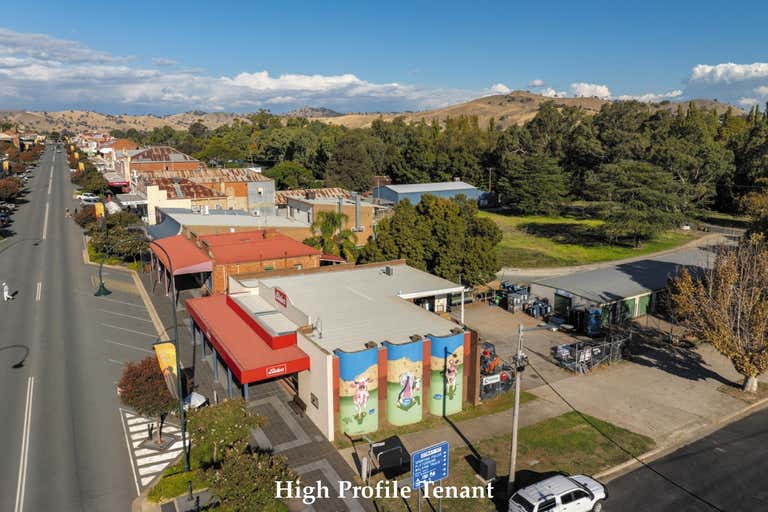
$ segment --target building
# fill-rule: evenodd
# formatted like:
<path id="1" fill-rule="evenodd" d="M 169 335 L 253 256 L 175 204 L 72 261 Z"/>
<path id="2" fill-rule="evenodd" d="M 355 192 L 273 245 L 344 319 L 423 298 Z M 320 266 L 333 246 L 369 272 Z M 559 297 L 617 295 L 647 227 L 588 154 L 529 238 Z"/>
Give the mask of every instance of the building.
<path id="1" fill-rule="evenodd" d="M 288 204 L 288 198 L 292 197 L 310 199 L 336 199 L 340 198 L 349 199 L 352 197 L 352 193 L 346 189 L 335 187 L 327 187 L 329 188 L 306 189 L 283 190 L 275 192 L 275 206 L 278 208 L 287 208 Z"/>
<path id="2" fill-rule="evenodd" d="M 200 169 L 204 167 L 203 163 L 169 146 L 151 146 L 142 149 L 121 151 L 116 157 L 115 170 L 123 175 L 126 181 L 132 181 L 133 176 L 160 171 L 183 171 Z"/>
<path id="3" fill-rule="evenodd" d="M 206 209 L 222 210 L 230 208 L 229 200 L 227 196 L 215 192 L 209 188 L 186 179 L 180 178 L 159 178 L 152 175 L 148 175 L 137 180 L 136 192 L 146 198 L 147 218 L 147 224 L 154 225 L 157 221 L 157 208 L 179 208 L 200 211 Z"/>
<path id="4" fill-rule="evenodd" d="M 260 230 L 210 235 L 201 235 L 190 233 L 160 239 L 156 242 L 161 248 L 151 245 L 152 262 L 158 281 L 162 281 L 169 291 L 170 269 L 168 254 L 174 264 L 173 276 L 191 275 L 198 284 L 214 294 L 226 292 L 229 278 L 242 275 L 292 269 L 296 270 L 316 268 L 320 266 L 322 252 L 272 230 Z"/>
<path id="5" fill-rule="evenodd" d="M 397 185 L 388 185 L 375 187 L 373 193 L 374 202 L 379 203 L 391 203 L 396 204 L 407 198 L 414 205 L 419 203 L 422 195 L 427 194 L 439 197 L 448 198 L 452 198 L 462 194 L 469 199 L 479 200 L 484 193 L 475 187 L 466 183 L 458 181 L 447 182 Z"/>
<path id="6" fill-rule="evenodd" d="M 354 232 L 359 246 L 365 245 L 373 233 L 373 229 L 377 219 L 377 211 L 386 209 L 385 208 L 363 200 L 359 195 L 353 193 L 353 199 L 347 199 L 343 197 L 333 198 L 318 198 L 310 199 L 303 197 L 287 197 L 287 217 L 305 222 L 311 225 L 317 217 L 319 212 L 326 211 L 343 213 L 346 217 L 344 228 Z"/>
<path id="7" fill-rule="evenodd" d="M 249 212 L 241 210 L 232 210 L 204 208 L 193 209 L 184 208 L 155 207 L 156 225 L 149 226 L 148 230 L 153 239 L 158 239 L 179 234 L 193 232 L 197 234 L 213 234 L 274 228 L 278 232 L 298 241 L 303 241 L 311 236 L 310 225 L 284 216 L 268 215 L 263 215 L 258 212 Z"/>
<path id="8" fill-rule="evenodd" d="M 117 159 L 122 156 L 125 151 L 134 151 L 140 148 L 139 144 L 130 139 L 122 138 L 118 138 L 107 141 L 99 146 L 98 152 L 107 163 L 110 170 L 114 170 Z"/>
<path id="9" fill-rule="evenodd" d="M 647 314 L 654 311 L 658 304 L 659 296 L 667 287 L 670 279 L 677 275 L 683 267 L 693 269 L 708 267 L 711 254 L 705 249 L 694 248 L 677 251 L 656 257 L 607 267 L 595 270 L 538 280 L 531 283 L 531 295 L 547 299 L 553 307 L 555 313 L 568 322 L 573 310 L 592 310 L 599 307 L 603 324 L 613 323 Z"/>
<path id="10" fill-rule="evenodd" d="M 241 393 L 247 398 L 250 386 L 271 378 L 283 378 L 296 391 L 296 403 L 306 407 L 306 414 L 329 440 L 345 434 L 356 435 L 373 432 L 386 425 L 404 425 L 421 421 L 426 414 L 439 415 L 459 412 L 467 395 L 468 383 L 476 378 L 470 359 L 471 337 L 459 325 L 436 314 L 446 310 L 449 295 L 464 291 L 462 286 L 408 266 L 402 261 L 353 267 L 328 267 L 276 276 L 230 279 L 228 294 L 187 300 L 186 307 L 193 321 L 193 340 L 200 345 L 199 356 L 213 366 L 215 378 L 225 381 L 229 395 Z"/>

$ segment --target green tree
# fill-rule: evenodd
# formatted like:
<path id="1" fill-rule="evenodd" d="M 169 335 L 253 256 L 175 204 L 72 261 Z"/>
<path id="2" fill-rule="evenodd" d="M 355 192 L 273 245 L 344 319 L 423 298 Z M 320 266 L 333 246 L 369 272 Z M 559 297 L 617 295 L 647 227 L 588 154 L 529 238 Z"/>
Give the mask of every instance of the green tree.
<path id="1" fill-rule="evenodd" d="M 160 426 L 157 432 L 159 441 L 162 441 L 162 427 L 168 413 L 174 409 L 176 401 L 169 391 L 164 377 L 159 367 L 157 359 L 153 356 L 149 356 L 137 363 L 131 362 L 127 363 L 118 385 L 119 395 L 121 403 L 135 410 L 139 415 L 159 418 Z"/>
<path id="2" fill-rule="evenodd" d="M 319 211 L 311 226 L 312 237 L 303 241 L 309 245 L 315 247 L 323 251 L 323 253 L 342 257 L 348 261 L 354 261 L 357 253 L 357 236 L 353 231 L 345 227 L 348 221 L 348 217 L 345 214 L 334 211 Z"/>
<path id="3" fill-rule="evenodd" d="M 286 190 L 295 189 L 312 188 L 316 186 L 317 182 L 311 171 L 299 164 L 292 161 L 283 161 L 268 170 L 265 174 L 274 180 L 278 190 Z"/>
<path id="4" fill-rule="evenodd" d="M 251 430 L 262 424 L 264 420 L 259 416 L 251 413 L 244 399 L 239 398 L 226 400 L 213 406 L 191 411 L 188 416 L 188 428 L 192 442 L 194 457 L 203 465 L 216 465 L 219 461 L 219 455 L 224 450 L 235 446 L 249 438 Z"/>
<path id="5" fill-rule="evenodd" d="M 360 192 L 367 191 L 371 186 L 374 173 L 374 162 L 368 150 L 366 137 L 353 132 L 348 133 L 337 142 L 326 168 L 325 181 L 327 186 L 337 186 Z"/>
<path id="6" fill-rule="evenodd" d="M 540 153 L 528 156 L 521 156 L 509 153 L 502 159 L 502 166 L 499 170 L 500 176 L 497 186 L 497 190 L 502 204 L 519 212 L 529 214 L 541 214 L 552 215 L 558 213 L 562 206 L 567 192 L 566 182 L 562 170 L 555 159 Z"/>

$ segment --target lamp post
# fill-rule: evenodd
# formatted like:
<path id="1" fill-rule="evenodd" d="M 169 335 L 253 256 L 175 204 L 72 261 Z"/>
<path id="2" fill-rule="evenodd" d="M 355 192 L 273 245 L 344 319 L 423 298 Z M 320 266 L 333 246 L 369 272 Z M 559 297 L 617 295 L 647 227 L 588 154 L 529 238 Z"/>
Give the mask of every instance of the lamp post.
<path id="1" fill-rule="evenodd" d="M 105 233 L 105 253 L 102 255 L 99 267 L 99 286 L 94 295 L 98 297 L 108 295 L 112 293 L 106 287 L 103 280 L 103 268 L 104 262 L 107 257 L 107 253 L 109 250 L 109 224 L 108 226 L 106 211 L 103 216 L 103 222 Z"/>
<path id="2" fill-rule="evenodd" d="M 179 345 L 178 326 L 175 295 L 176 295 L 174 274 L 172 261 L 170 256 L 164 248 L 154 240 L 150 240 L 148 245 L 153 245 L 161 250 L 165 255 L 167 259 L 170 273 L 171 285 L 171 300 L 172 314 L 174 329 L 174 337 L 173 341 L 175 348 L 175 358 L 177 381 L 177 391 L 179 403 L 179 411 L 181 427 L 182 444 L 184 451 L 184 463 L 185 471 L 190 471 L 190 464 L 189 451 L 186 440 L 186 414 L 183 402 L 183 389 L 181 377 L 179 355 Z"/>

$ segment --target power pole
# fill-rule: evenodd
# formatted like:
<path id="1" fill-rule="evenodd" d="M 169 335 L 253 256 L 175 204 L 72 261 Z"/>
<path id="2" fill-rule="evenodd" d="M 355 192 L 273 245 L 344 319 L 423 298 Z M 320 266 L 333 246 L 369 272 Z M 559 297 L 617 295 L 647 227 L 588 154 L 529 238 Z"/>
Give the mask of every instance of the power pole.
<path id="1" fill-rule="evenodd" d="M 509 497 L 513 494 L 515 485 L 516 460 L 518 441 L 519 411 L 522 374 L 524 370 L 527 359 L 523 352 L 523 336 L 524 328 L 521 322 L 518 331 L 518 349 L 515 358 L 515 367 L 516 369 L 515 376 L 514 402 L 512 428 L 512 440 L 510 458 L 510 470 L 508 480 L 507 496 Z"/>

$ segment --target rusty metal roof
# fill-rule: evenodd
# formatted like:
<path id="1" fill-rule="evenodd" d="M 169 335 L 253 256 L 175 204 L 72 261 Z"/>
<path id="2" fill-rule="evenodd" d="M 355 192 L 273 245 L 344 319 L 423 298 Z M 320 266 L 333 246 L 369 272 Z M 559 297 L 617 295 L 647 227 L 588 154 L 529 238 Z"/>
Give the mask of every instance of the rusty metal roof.
<path id="1" fill-rule="evenodd" d="M 144 148 L 132 155 L 132 162 L 192 162 L 197 161 L 196 159 L 179 151 L 174 148 L 167 146 L 149 146 L 151 147 Z"/>
<path id="2" fill-rule="evenodd" d="M 287 205 L 288 197 L 306 198 L 327 199 L 339 198 L 340 197 L 347 199 L 351 198 L 351 192 L 345 189 L 337 187 L 331 187 L 327 188 L 307 189 L 301 189 L 276 191 L 275 196 L 275 203 L 278 205 Z"/>
<path id="3" fill-rule="evenodd" d="M 186 179 L 180 178 L 167 178 L 151 177 L 146 180 L 147 185 L 157 185 L 160 190 L 166 190 L 169 199 L 185 199 L 208 198 L 213 198 L 226 197 L 216 193 L 209 188 Z"/>
<path id="4" fill-rule="evenodd" d="M 196 182 L 216 183 L 223 182 L 262 182 L 271 181 L 271 179 L 261 173 L 249 168 L 210 168 L 203 165 L 197 169 L 193 170 L 168 170 L 152 171 L 142 172 L 157 178 L 181 178 Z"/>

